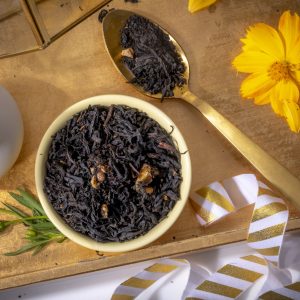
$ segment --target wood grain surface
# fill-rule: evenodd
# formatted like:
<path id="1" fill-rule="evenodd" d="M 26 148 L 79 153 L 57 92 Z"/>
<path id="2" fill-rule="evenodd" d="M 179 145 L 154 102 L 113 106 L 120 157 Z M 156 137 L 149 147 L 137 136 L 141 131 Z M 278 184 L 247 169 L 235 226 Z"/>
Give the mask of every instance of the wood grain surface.
<path id="1" fill-rule="evenodd" d="M 114 68 L 105 49 L 100 26 L 96 13 L 45 50 L 13 58 L 0 60 L 0 84 L 9 90 L 16 100 L 22 113 L 25 127 L 25 138 L 21 155 L 13 168 L 0 182 L 0 201 L 10 201 L 7 192 L 19 186 L 25 186 L 35 193 L 34 174 L 34 164 L 37 148 L 44 133 L 56 116 L 73 103 L 85 98 L 101 94 L 123 94 L 138 97 L 153 103 L 173 119 L 185 137 L 191 155 L 193 170 L 192 188 L 200 187 L 213 181 L 248 172 L 256 172 L 201 116 L 194 108 L 179 100 L 165 101 L 161 103 L 140 94 L 122 78 Z M 249 25 L 256 22 L 265 22 L 273 26 L 277 26 L 279 16 L 286 9 L 300 12 L 300 2 L 296 0 L 221 0 L 207 10 L 191 15 L 187 10 L 187 0 L 143 0 L 138 4 L 125 3 L 121 0 L 114 0 L 109 7 L 121 8 L 136 11 L 154 20 L 172 33 L 185 50 L 189 60 L 191 69 L 190 87 L 193 92 L 210 103 L 296 176 L 300 179 L 300 136 L 290 132 L 285 122 L 273 114 L 270 106 L 255 106 L 252 101 L 240 99 L 239 90 L 240 83 L 244 76 L 235 72 L 231 66 L 232 59 L 240 52 L 241 44 L 239 40 Z M 179 220 L 164 236 L 147 248 L 123 254 L 100 254 L 77 245 L 69 241 L 59 245 L 53 244 L 36 256 L 26 254 L 16 257 L 0 256 L 0 289 L 102 269 L 168 255 L 172 255 L 244 240 L 247 235 L 247 227 L 251 217 L 251 206 L 243 209 L 206 228 L 200 227 L 189 204 Z M 11 231 L 7 231 L 0 236 L 0 253 L 11 251 L 22 245 L 23 229 L 21 225 Z M 291 206 L 288 230 L 300 229 L 300 215 Z M 61 9 L 68 9 L 66 4 Z"/>

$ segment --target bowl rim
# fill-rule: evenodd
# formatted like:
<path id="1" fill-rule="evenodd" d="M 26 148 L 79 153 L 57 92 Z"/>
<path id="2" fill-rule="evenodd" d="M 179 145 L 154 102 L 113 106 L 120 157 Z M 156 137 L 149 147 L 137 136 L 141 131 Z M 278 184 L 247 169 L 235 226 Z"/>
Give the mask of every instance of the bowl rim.
<path id="1" fill-rule="evenodd" d="M 173 121 L 161 110 L 150 103 L 134 97 L 116 94 L 108 94 L 106 95 L 99 95 L 82 100 L 72 105 L 58 115 L 45 132 L 39 146 L 36 157 L 35 168 L 35 179 L 37 194 L 43 208 L 46 214 L 55 227 L 67 237 L 74 242 L 89 249 L 105 252 L 121 252 L 130 251 L 141 248 L 153 242 L 161 236 L 175 223 L 182 211 L 187 201 L 191 185 L 191 161 L 187 146 L 181 133 Z M 46 195 L 43 189 L 43 185 L 45 172 L 45 162 L 48 156 L 48 151 L 54 134 L 65 125 L 67 121 L 75 114 L 87 108 L 91 105 L 99 105 L 108 106 L 112 104 L 115 105 L 125 105 L 142 111 L 159 123 L 163 128 L 167 129 L 167 124 L 170 126 L 168 129 L 174 127 L 172 134 L 180 152 L 185 154 L 181 156 L 182 180 L 180 188 L 180 198 L 176 203 L 172 210 L 168 213 L 167 217 L 157 224 L 149 231 L 143 235 L 131 240 L 123 242 L 98 242 L 89 237 L 78 232 L 71 228 L 55 210 Z"/>

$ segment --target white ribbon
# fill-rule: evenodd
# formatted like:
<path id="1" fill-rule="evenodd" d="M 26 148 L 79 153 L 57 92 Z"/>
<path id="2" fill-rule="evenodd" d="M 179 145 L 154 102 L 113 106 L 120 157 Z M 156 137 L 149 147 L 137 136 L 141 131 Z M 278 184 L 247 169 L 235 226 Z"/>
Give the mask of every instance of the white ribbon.
<path id="1" fill-rule="evenodd" d="M 243 174 L 220 182 L 215 182 L 205 187 L 198 189 L 191 193 L 191 203 L 196 213 L 196 217 L 202 226 L 206 226 L 241 208 L 254 203 L 252 218 L 249 226 L 247 242 L 250 247 L 258 253 L 240 257 L 225 265 L 209 276 L 203 276 L 202 267 L 192 268 L 190 280 L 182 298 L 189 299 L 209 299 L 216 300 L 235 299 L 241 295 L 254 284 L 264 280 L 267 276 L 270 264 L 279 268 L 280 264 L 279 255 L 288 218 L 288 210 L 286 204 L 271 189 L 261 182 L 259 182 L 253 174 Z M 126 293 L 131 283 L 136 284 L 141 281 L 133 279 L 148 276 L 149 267 L 135 276 L 122 283 L 116 290 L 112 299 L 117 300 L 133 299 L 140 294 L 147 288 L 147 284 L 136 286 L 138 293 Z M 278 290 L 265 293 L 261 295 L 261 299 L 271 299 L 277 295 L 288 297 L 283 299 L 300 299 L 300 283 L 296 282 Z M 168 272 L 156 274 L 148 283 L 150 286 L 170 272 L 172 272 L 177 268 L 170 268 Z M 168 261 L 162 260 L 162 264 L 174 264 L 179 268 L 178 261 L 169 259 Z M 181 263 L 186 266 L 187 261 Z"/>

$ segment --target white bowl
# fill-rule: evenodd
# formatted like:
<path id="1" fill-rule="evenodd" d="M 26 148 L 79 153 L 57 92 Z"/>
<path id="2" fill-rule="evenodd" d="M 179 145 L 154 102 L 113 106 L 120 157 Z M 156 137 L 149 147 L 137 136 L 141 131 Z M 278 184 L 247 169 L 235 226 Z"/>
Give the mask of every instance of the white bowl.
<path id="1" fill-rule="evenodd" d="M 48 154 L 48 150 L 52 140 L 52 136 L 60 129 L 65 126 L 66 122 L 75 114 L 86 109 L 90 105 L 95 105 L 110 106 L 111 104 L 118 105 L 126 105 L 137 109 L 146 113 L 150 117 L 157 121 L 161 126 L 169 132 L 172 125 L 174 128 L 172 135 L 173 139 L 175 140 L 181 153 L 186 151 L 187 147 L 182 135 L 172 120 L 160 110 L 149 103 L 133 97 L 121 95 L 102 95 L 86 99 L 73 105 L 60 114 L 47 130 L 40 144 L 37 154 L 35 168 L 35 177 L 37 192 L 38 196 L 45 211 L 50 220 L 57 228 L 61 232 L 71 240 L 78 244 L 91 249 L 106 252 L 124 252 L 140 248 L 145 246 L 157 239 L 167 231 L 174 223 L 182 211 L 187 201 L 190 189 L 191 181 L 191 164 L 190 157 L 188 152 L 181 156 L 182 176 L 182 182 L 180 188 L 180 198 L 175 205 L 166 218 L 159 223 L 152 229 L 144 235 L 128 241 L 122 242 L 98 242 L 87 236 L 73 230 L 54 209 L 48 199 L 43 189 L 45 173 L 45 165 Z"/>
<path id="2" fill-rule="evenodd" d="M 23 141 L 23 135 L 24 131 L 22 118 L 16 102 L 6 89 L 0 86 L 0 178 L 5 175 L 8 170 L 12 167 L 18 157 L 21 150 L 22 145 Z"/>

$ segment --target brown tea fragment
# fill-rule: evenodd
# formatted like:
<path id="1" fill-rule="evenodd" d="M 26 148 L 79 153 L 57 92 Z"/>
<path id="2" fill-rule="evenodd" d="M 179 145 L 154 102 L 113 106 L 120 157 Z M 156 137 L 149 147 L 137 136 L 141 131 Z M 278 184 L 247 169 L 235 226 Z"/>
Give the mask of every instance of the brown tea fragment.
<path id="1" fill-rule="evenodd" d="M 175 152 L 176 150 L 173 146 L 168 144 L 164 142 L 159 142 L 158 147 L 163 148 L 161 149 L 165 149 L 172 152 Z"/>
<path id="2" fill-rule="evenodd" d="M 106 177 L 105 175 L 106 171 L 106 167 L 104 165 L 100 165 L 96 167 L 98 168 L 91 167 L 90 169 L 91 175 L 92 173 L 91 185 L 94 189 L 98 189 L 99 188 L 101 183 L 103 183 Z"/>
<path id="3" fill-rule="evenodd" d="M 132 48 L 128 48 L 123 50 L 122 49 L 121 56 L 126 57 L 134 58 L 133 57 L 133 53 L 134 53 Z"/>
<path id="4" fill-rule="evenodd" d="M 103 203 L 105 204 L 102 204 L 101 209 L 101 214 L 103 218 L 108 218 L 108 212 L 109 212 L 107 204 Z"/>
<path id="5" fill-rule="evenodd" d="M 146 186 L 145 191 L 147 194 L 152 194 L 154 191 L 153 187 L 147 187 Z"/>
<path id="6" fill-rule="evenodd" d="M 106 170 L 105 166 L 101 165 L 100 166 L 99 164 L 98 169 L 96 176 L 99 183 L 101 183 L 105 180 L 105 176 Z"/>
<path id="7" fill-rule="evenodd" d="M 98 181 L 96 176 L 94 174 L 91 179 L 91 183 L 90 181 L 92 187 L 95 189 L 98 189 L 100 187 L 100 183 Z"/>
<path id="8" fill-rule="evenodd" d="M 152 182 L 153 178 L 152 175 L 152 171 L 151 166 L 147 164 L 143 164 L 143 165 L 140 171 L 136 181 L 136 185 L 147 185 Z"/>

